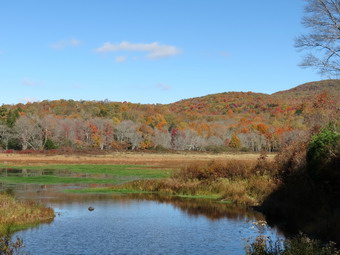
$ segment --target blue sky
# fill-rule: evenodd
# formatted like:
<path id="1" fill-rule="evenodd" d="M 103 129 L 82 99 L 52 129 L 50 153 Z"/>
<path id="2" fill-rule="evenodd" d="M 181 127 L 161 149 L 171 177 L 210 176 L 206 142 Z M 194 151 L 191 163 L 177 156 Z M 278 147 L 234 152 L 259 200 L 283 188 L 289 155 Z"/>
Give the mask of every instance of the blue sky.
<path id="1" fill-rule="evenodd" d="M 270 93 L 291 88 L 302 83 L 323 79 L 311 69 L 301 69 L 298 65 L 303 54 L 294 48 L 294 38 L 307 31 L 301 24 L 304 0 L 287 0 L 283 1 L 263 0 L 259 1 L 247 0 L 240 1 L 222 0 L 121 0 L 71 0 L 2 0 L 0 11 L 0 104 L 10 104 L 22 102 L 59 99 L 127 101 L 137 103 L 170 103 L 182 99 L 229 91 L 249 91 Z"/>

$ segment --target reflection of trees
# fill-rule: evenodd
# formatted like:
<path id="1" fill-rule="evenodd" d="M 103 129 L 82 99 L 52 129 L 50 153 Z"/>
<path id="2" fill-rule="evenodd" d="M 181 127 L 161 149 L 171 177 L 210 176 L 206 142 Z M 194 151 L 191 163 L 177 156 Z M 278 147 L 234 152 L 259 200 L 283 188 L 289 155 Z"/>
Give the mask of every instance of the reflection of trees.
<path id="1" fill-rule="evenodd" d="M 195 217 L 204 216 L 211 220 L 217 220 L 225 218 L 236 220 L 263 220 L 264 218 L 261 214 L 243 206 L 237 206 L 229 204 L 221 204 L 211 200 L 203 199 L 187 199 L 171 196 L 167 196 L 155 194 L 80 194 L 61 192 L 62 190 L 67 189 L 76 188 L 75 186 L 67 185 L 59 185 L 51 186 L 32 184 L 22 184 L 16 186 L 15 190 L 18 197 L 24 199 L 29 199 L 45 203 L 51 204 L 66 205 L 72 203 L 91 203 L 98 202 L 110 204 L 115 203 L 132 204 L 139 200 L 140 201 L 155 201 L 159 203 L 171 204 L 174 207 L 179 209 L 190 216 Z"/>
<path id="2" fill-rule="evenodd" d="M 264 218 L 261 214 L 254 211 L 246 207 L 242 206 L 237 206 L 229 204 L 220 204 L 214 201 L 205 199 L 185 199 L 172 196 L 164 196 L 153 194 L 132 194 L 127 197 L 135 199 L 139 199 L 151 201 L 156 201 L 162 203 L 170 204 L 191 216 L 195 217 L 204 216 L 211 220 L 217 220 L 225 218 L 236 220 L 242 220 L 246 219 L 253 220 L 263 220 Z"/>

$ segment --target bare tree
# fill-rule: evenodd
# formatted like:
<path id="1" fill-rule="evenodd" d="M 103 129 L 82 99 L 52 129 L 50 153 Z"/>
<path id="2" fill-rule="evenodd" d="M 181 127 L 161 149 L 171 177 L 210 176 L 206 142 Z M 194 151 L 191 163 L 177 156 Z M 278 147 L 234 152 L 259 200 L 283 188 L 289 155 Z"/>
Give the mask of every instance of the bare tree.
<path id="1" fill-rule="evenodd" d="M 153 137 L 153 141 L 156 146 L 159 145 L 163 147 L 164 148 L 170 149 L 171 147 L 171 134 L 166 129 L 162 130 L 155 129 L 155 136 Z"/>
<path id="2" fill-rule="evenodd" d="M 189 129 L 183 131 L 182 132 L 181 130 L 174 141 L 174 148 L 178 150 L 195 150 L 200 151 L 205 147 L 206 143 L 205 139 L 197 134 L 197 132 L 193 130 Z"/>
<path id="3" fill-rule="evenodd" d="M 1 125 L 0 123 L 0 140 L 4 145 L 6 150 L 8 150 L 8 145 L 10 138 L 14 135 L 11 133 L 11 129 L 7 126 L 5 125 Z"/>
<path id="4" fill-rule="evenodd" d="M 130 120 L 125 120 L 127 121 L 123 121 L 118 125 L 116 126 L 115 130 L 115 134 L 119 142 L 126 142 L 130 144 L 131 144 L 131 149 L 133 150 L 139 147 L 140 142 L 143 140 L 141 135 L 138 131 L 137 133 L 138 126 L 139 125 Z"/>
<path id="5" fill-rule="evenodd" d="M 301 36 L 296 39 L 295 46 L 302 50 L 308 50 L 309 52 L 304 58 L 302 63 L 300 65 L 303 67 L 314 67 L 322 74 L 326 74 L 332 76 L 338 76 L 340 73 L 340 44 L 339 46 L 340 38 L 340 0 L 307 0 L 307 5 L 305 8 L 305 15 L 302 22 L 306 28 L 310 29 L 310 33 Z"/>
<path id="6" fill-rule="evenodd" d="M 20 140 L 21 140 L 22 148 L 24 150 L 28 149 L 29 147 L 35 150 L 43 149 L 44 143 L 44 135 L 43 131 L 39 125 L 38 120 L 40 119 L 34 120 L 29 117 L 25 116 L 21 116 L 16 122 L 14 128 L 14 130 Z"/>

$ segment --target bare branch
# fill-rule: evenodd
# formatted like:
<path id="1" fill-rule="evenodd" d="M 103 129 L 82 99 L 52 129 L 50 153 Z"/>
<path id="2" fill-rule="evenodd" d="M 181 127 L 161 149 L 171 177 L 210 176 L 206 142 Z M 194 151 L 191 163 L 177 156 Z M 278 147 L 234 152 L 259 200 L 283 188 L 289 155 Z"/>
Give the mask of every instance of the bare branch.
<path id="1" fill-rule="evenodd" d="M 307 4 L 305 10 L 306 16 L 304 17 L 302 22 L 306 28 L 310 29 L 310 33 L 302 35 L 295 40 L 295 45 L 298 49 L 305 50 L 309 52 L 304 58 L 301 64 L 302 67 L 315 67 L 321 74 L 325 74 L 333 76 L 339 76 L 340 74 L 340 17 L 340 0 L 306 0 Z"/>

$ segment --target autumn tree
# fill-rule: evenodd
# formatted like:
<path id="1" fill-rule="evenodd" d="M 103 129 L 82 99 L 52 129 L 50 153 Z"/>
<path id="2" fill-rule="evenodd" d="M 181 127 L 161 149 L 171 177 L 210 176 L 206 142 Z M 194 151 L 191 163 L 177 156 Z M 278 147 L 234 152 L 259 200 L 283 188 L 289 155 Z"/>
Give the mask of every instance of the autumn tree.
<path id="1" fill-rule="evenodd" d="M 113 134 L 114 129 L 112 121 L 107 119 L 95 118 L 90 121 L 90 128 L 92 132 L 92 136 L 91 137 L 93 141 L 94 145 L 98 146 L 102 151 L 105 147 L 109 147 L 112 142 L 114 137 Z"/>
<path id="2" fill-rule="evenodd" d="M 242 145 L 241 144 L 239 137 L 238 137 L 235 132 L 234 135 L 233 133 L 231 139 L 229 143 L 229 147 L 234 148 L 238 148 Z"/>
<path id="3" fill-rule="evenodd" d="M 339 0 L 306 0 L 307 4 L 305 8 L 305 15 L 302 22 L 305 27 L 309 29 L 309 33 L 302 35 L 296 39 L 295 45 L 298 49 L 305 50 L 309 52 L 304 58 L 301 64 L 302 67 L 312 67 L 317 69 L 321 74 L 328 74 L 332 76 L 338 76 L 340 72 L 340 4 Z"/>

